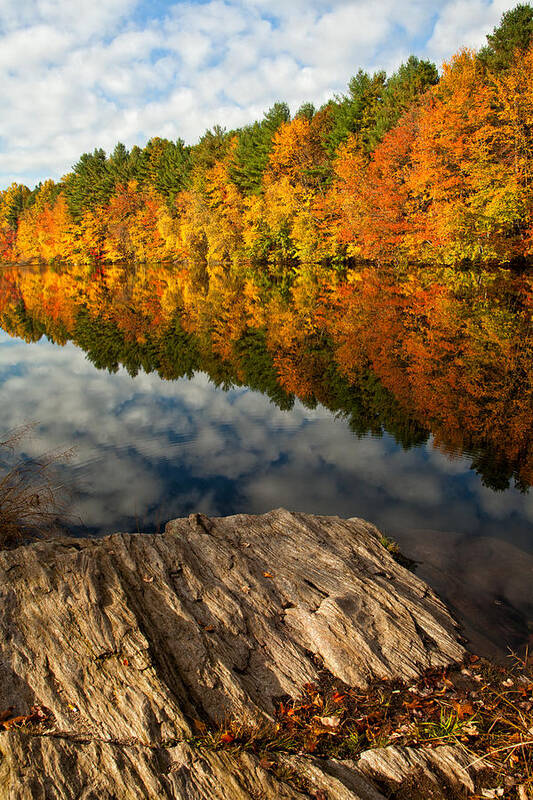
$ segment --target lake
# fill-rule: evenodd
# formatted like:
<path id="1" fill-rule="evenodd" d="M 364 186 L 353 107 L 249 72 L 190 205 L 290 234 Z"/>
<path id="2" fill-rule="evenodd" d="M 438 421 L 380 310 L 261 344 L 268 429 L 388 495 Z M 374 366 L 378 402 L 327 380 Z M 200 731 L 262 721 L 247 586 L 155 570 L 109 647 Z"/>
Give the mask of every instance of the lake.
<path id="1" fill-rule="evenodd" d="M 533 621 L 533 446 L 532 280 L 503 271 L 457 273 L 447 269 L 406 273 L 363 269 L 332 281 L 315 273 L 289 287 L 261 286 L 244 274 L 239 281 L 220 270 L 198 276 L 176 265 L 82 266 L 66 268 L 4 267 L 0 276 L 0 398 L 3 410 L 0 435 L 30 420 L 36 425 L 23 447 L 26 456 L 74 448 L 70 460 L 57 466 L 59 480 L 68 486 L 68 527 L 77 534 L 158 530 L 168 519 L 199 511 L 212 515 L 259 513 L 278 507 L 319 514 L 362 517 L 373 522 L 419 564 L 416 571 L 448 599 L 479 651 L 497 655 L 528 642 Z"/>

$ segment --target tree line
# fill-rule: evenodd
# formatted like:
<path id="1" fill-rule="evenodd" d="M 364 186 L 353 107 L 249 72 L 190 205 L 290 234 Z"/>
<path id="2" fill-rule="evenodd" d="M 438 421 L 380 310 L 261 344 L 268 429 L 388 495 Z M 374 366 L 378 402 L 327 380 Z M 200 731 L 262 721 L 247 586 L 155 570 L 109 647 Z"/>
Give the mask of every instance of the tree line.
<path id="1" fill-rule="evenodd" d="M 231 132 L 217 126 L 207 131 L 195 145 L 155 137 L 145 147 L 117 145 L 109 156 L 101 148 L 85 154 L 58 183 L 48 180 L 32 189 L 15 183 L 0 193 L 0 259 L 5 261 L 78 263 L 125 260 L 182 262 L 206 280 L 218 269 L 289 285 L 306 265 L 316 264 L 335 270 L 358 261 L 460 265 L 467 263 L 526 264 L 533 255 L 533 6 L 522 3 L 505 14 L 481 51 L 461 50 L 439 72 L 433 63 L 412 56 L 393 73 L 357 71 L 345 92 L 318 109 L 305 102 L 293 117 L 286 103 L 276 103 L 261 120 Z"/>

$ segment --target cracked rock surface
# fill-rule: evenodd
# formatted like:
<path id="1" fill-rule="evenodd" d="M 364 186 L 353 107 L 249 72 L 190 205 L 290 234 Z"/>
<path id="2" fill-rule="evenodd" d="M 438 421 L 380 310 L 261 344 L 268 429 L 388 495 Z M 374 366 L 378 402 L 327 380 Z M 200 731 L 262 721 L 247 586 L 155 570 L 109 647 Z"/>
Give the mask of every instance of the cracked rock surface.
<path id="1" fill-rule="evenodd" d="M 199 515 L 170 522 L 162 535 L 116 534 L 100 539 L 65 539 L 40 542 L 0 554 L 0 710 L 13 706 L 22 714 L 35 704 L 48 707 L 54 716 L 54 734 L 35 736 L 15 730 L 0 734 L 0 796 L 13 799 L 136 798 L 291 798 L 315 796 L 265 771 L 251 754 L 198 753 L 187 744 L 195 719 L 217 724 L 234 715 L 254 723 L 270 717 L 276 697 L 298 694 L 305 683 L 314 681 L 321 665 L 347 684 L 364 688 L 374 678 L 414 679 L 428 669 L 460 661 L 464 653 L 451 615 L 425 583 L 396 563 L 380 543 L 380 533 L 366 521 L 290 513 L 280 509 L 261 516 L 210 518 Z M 292 767 L 328 798 L 382 799 L 377 772 L 366 761 L 337 763 L 294 757 Z M 387 769 L 408 773 L 435 770 L 429 762 L 411 764 L 406 754 L 401 768 L 393 758 Z"/>

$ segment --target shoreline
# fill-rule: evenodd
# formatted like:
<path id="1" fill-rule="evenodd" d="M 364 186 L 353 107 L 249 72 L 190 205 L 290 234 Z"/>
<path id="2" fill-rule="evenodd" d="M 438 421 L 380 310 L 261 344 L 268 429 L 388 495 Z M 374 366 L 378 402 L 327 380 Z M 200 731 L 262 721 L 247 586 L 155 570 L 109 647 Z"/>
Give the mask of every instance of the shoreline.
<path id="1" fill-rule="evenodd" d="M 428 585 L 396 562 L 380 541 L 380 532 L 364 520 L 296 514 L 280 509 L 264 515 L 211 518 L 198 514 L 168 523 L 163 534 L 114 534 L 101 539 L 50 539 L 0 553 L 0 597 L 4 610 L 0 624 L 0 782 L 12 800 L 34 796 L 22 788 L 30 773 L 39 792 L 53 774 L 56 788 L 50 798 L 89 798 L 96 778 L 101 797 L 194 798 L 272 798 L 415 798 L 413 776 L 426 788 L 424 797 L 466 797 L 488 774 L 482 757 L 477 768 L 469 765 L 469 736 L 475 746 L 478 706 L 468 693 L 479 693 L 476 658 L 468 664 L 457 624 Z M 454 735 L 437 736 L 442 713 L 441 698 L 455 719 Z M 375 738 L 382 712 L 389 734 Z M 428 719 L 418 717 L 420 742 L 410 728 L 424 708 Z M 123 764 L 122 789 L 117 782 L 117 759 Z M 233 794 L 219 794 L 223 784 L 231 785 Z"/>

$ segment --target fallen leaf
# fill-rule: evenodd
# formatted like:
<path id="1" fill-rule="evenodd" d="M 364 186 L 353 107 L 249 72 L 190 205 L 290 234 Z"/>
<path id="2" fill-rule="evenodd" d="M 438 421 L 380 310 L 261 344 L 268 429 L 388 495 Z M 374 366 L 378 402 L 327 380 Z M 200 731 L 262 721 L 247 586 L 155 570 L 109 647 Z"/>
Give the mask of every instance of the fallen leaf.
<path id="1" fill-rule="evenodd" d="M 422 701 L 418 698 L 415 698 L 411 701 L 404 701 L 403 704 L 406 709 L 411 710 L 421 707 L 423 705 Z"/>
<path id="2" fill-rule="evenodd" d="M 33 706 L 28 715 L 15 715 L 12 708 L 3 712 L 0 716 L 0 725 L 4 730 L 8 730 L 13 727 L 19 727 L 25 725 L 38 725 L 48 720 L 52 714 L 48 708 L 39 706 Z"/>
<path id="3" fill-rule="evenodd" d="M 332 716 L 326 716 L 322 717 L 317 718 L 323 727 L 328 728 L 334 730 L 339 728 L 341 721 L 340 717 Z"/>
<path id="4" fill-rule="evenodd" d="M 197 719 L 193 719 L 193 722 L 195 727 L 201 734 L 205 734 L 207 730 L 207 726 L 201 720 Z"/>
<path id="5" fill-rule="evenodd" d="M 459 702 L 454 702 L 453 705 L 457 713 L 458 719 L 463 720 L 465 716 L 472 716 L 474 713 L 474 709 L 471 703 L 467 701 L 463 703 Z"/>
<path id="6" fill-rule="evenodd" d="M 8 730 L 13 727 L 18 727 L 25 724 L 27 720 L 27 716 L 23 715 L 18 715 L 7 720 L 2 723 L 4 728 Z"/>
<path id="7" fill-rule="evenodd" d="M 473 724 L 471 723 L 467 723 L 469 724 L 464 725 L 462 729 L 462 732 L 469 736 L 477 736 L 479 735 L 479 731 L 477 727 Z"/>

